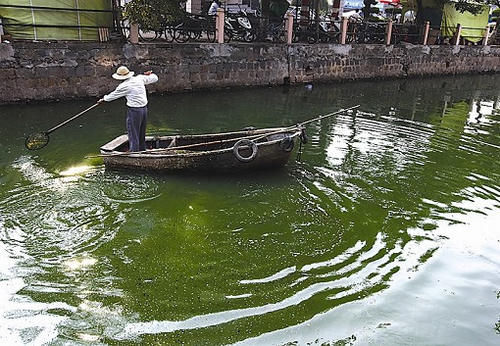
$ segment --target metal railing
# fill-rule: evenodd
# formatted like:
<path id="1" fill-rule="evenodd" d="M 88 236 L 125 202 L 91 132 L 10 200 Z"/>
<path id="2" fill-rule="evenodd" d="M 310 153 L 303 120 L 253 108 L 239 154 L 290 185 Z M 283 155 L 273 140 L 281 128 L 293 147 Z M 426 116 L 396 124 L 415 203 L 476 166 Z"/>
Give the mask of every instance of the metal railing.
<path id="1" fill-rule="evenodd" d="M 291 38 L 291 42 L 313 44 L 317 43 L 376 44 L 399 44 L 405 42 L 416 44 L 427 44 L 428 27 L 411 24 L 402 24 L 389 22 L 370 22 L 357 19 L 351 19 L 344 23 L 340 20 L 333 20 L 328 17 L 314 18 L 300 18 L 297 12 L 287 15 L 293 19 Z M 173 23 L 165 21 L 158 27 L 153 28 L 138 24 L 138 42 L 173 42 L 177 43 L 196 42 L 215 42 L 217 31 L 215 16 L 202 15 L 185 12 L 181 18 Z M 233 9 L 224 13 L 224 42 L 236 41 L 247 42 L 267 42 L 286 43 L 288 35 L 286 27 L 286 19 L 272 19 Z M 89 29 L 98 30 L 100 41 L 120 38 L 130 39 L 131 27 L 127 20 L 122 20 L 122 8 L 115 8 L 108 10 L 73 8 L 63 8 L 43 6 L 0 5 L 7 8 L 84 13 L 103 13 L 112 15 L 112 21 L 105 26 L 97 25 L 70 25 L 29 23 L 31 24 L 16 23 L 4 19 L 2 24 L 5 33 L 8 34 L 9 28 L 22 27 L 67 29 Z M 470 41 L 479 42 L 484 40 L 486 29 L 481 28 L 461 27 L 461 30 L 467 32 L 466 38 L 446 37 L 439 35 L 431 44 L 466 44 Z M 449 28 L 451 32 L 456 32 L 458 28 Z"/>
<path id="2" fill-rule="evenodd" d="M 493 33 L 490 26 L 487 26 L 483 28 L 471 27 L 462 27 L 459 23 L 456 27 L 448 26 L 437 28 L 434 29 L 439 32 L 435 40 L 435 44 L 444 45 L 485 45 L 489 43 L 494 43 Z"/>
<path id="3" fill-rule="evenodd" d="M 403 42 L 415 44 L 423 44 L 424 29 L 425 25 L 423 26 L 419 26 L 415 24 L 394 24 L 392 34 L 391 43 L 398 44 Z"/>
<path id="4" fill-rule="evenodd" d="M 340 43 L 341 29 L 341 23 L 342 22 L 328 19 L 312 19 L 308 20 L 300 19 L 294 23 L 293 28 L 292 42 L 299 42 L 312 44 L 317 43 Z"/>

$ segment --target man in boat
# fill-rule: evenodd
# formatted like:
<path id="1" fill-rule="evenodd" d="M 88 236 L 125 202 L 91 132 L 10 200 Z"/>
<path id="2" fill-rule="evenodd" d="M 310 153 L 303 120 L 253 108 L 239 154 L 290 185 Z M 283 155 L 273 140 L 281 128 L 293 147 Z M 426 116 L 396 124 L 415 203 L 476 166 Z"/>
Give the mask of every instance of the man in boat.
<path id="1" fill-rule="evenodd" d="M 112 76 L 115 80 L 124 80 L 118 85 L 114 91 L 104 96 L 97 102 L 100 103 L 104 101 L 109 102 L 122 97 L 126 97 L 128 109 L 127 112 L 126 124 L 129 142 L 129 150 L 132 152 L 146 150 L 145 143 L 145 139 L 147 116 L 147 106 L 148 102 L 145 85 L 157 82 L 159 77 L 150 70 L 141 75 L 134 76 L 134 72 L 124 66 L 120 66 Z"/>

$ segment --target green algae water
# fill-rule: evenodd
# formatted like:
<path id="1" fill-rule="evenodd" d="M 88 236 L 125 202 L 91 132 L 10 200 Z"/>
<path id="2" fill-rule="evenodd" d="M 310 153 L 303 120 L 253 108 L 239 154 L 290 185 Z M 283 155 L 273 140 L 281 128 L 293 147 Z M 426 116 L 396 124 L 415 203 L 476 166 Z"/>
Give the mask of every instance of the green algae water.
<path id="1" fill-rule="evenodd" d="M 240 175 L 164 175 L 105 170 L 100 159 L 88 159 L 102 145 L 125 131 L 124 101 L 105 104 L 52 134 L 48 147 L 34 153 L 23 148 L 26 135 L 46 129 L 91 105 L 95 100 L 0 107 L 0 344 L 78 344 L 297 345 L 499 345 L 500 334 L 500 75 L 322 85 L 209 92 L 150 97 L 148 132 L 158 134 L 201 133 L 240 129 L 247 126 L 263 127 L 289 125 L 360 103 L 359 111 L 316 122 L 307 127 L 309 142 L 304 146 L 300 162 L 293 158 L 284 169 Z"/>

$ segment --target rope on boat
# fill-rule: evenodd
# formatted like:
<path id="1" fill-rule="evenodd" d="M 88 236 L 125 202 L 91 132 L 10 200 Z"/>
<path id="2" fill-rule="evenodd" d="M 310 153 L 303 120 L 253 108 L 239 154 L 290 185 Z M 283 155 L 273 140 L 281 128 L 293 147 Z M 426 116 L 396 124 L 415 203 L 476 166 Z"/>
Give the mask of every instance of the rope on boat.
<path id="1" fill-rule="evenodd" d="M 251 139 L 256 142 L 265 138 L 271 135 L 290 131 L 294 129 L 299 129 L 303 130 L 304 125 L 330 117 L 341 113 L 353 110 L 360 107 L 360 105 L 356 105 L 348 108 L 338 110 L 338 111 L 322 115 L 288 127 L 280 128 L 279 130 L 267 132 L 262 134 L 257 134 L 222 140 L 200 143 L 196 143 L 187 145 L 147 150 L 145 151 L 130 152 L 107 154 L 102 154 L 94 156 L 87 156 L 87 158 L 122 156 L 129 156 L 135 154 L 140 154 L 147 153 L 152 154 L 157 153 L 161 154 L 168 151 L 191 148 L 201 146 L 215 144 L 221 144 L 234 141 L 238 142 L 243 139 Z M 307 140 L 304 134 L 301 133 L 301 143 L 305 143 Z"/>
<path id="2" fill-rule="evenodd" d="M 262 136 L 257 138 L 256 140 L 259 140 L 264 138 L 270 135 L 289 131 L 298 128 L 296 129 L 301 129 L 306 125 L 312 122 L 318 121 L 331 116 L 336 115 L 340 113 L 356 109 L 356 108 L 360 107 L 360 105 L 356 105 L 345 109 L 341 109 L 338 111 L 331 113 L 319 116 L 315 118 L 287 127 L 281 129 L 273 132 L 267 133 Z"/>
<path id="3" fill-rule="evenodd" d="M 255 134 L 251 135 L 222 140 L 207 142 L 197 143 L 180 146 L 174 146 L 165 148 L 151 149 L 143 151 L 117 153 L 109 154 L 103 154 L 91 156 L 87 156 L 86 158 L 108 157 L 117 156 L 127 156 L 133 154 L 142 154 L 146 153 L 151 154 L 157 154 L 155 153 L 161 154 L 168 151 L 183 149 L 190 148 L 207 145 L 216 144 L 222 144 L 228 142 L 236 141 L 242 139 L 250 139 L 255 138 L 257 142 L 260 138 L 256 138 L 257 137 L 262 134 Z"/>

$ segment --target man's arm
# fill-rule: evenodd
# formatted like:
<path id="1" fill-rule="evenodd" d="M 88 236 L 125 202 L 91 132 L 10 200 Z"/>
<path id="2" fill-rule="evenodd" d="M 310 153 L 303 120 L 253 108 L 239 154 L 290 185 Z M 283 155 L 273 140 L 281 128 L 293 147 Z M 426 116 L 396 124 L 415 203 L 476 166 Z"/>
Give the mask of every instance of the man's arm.
<path id="1" fill-rule="evenodd" d="M 145 85 L 154 83 L 158 81 L 158 76 L 151 71 L 147 71 L 141 76 L 143 80 Z"/>
<path id="2" fill-rule="evenodd" d="M 126 96 L 128 91 L 126 87 L 121 84 L 114 90 L 114 91 L 107 95 L 103 96 L 102 100 L 105 101 L 109 102 L 119 98 L 122 97 Z"/>

